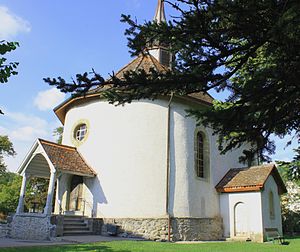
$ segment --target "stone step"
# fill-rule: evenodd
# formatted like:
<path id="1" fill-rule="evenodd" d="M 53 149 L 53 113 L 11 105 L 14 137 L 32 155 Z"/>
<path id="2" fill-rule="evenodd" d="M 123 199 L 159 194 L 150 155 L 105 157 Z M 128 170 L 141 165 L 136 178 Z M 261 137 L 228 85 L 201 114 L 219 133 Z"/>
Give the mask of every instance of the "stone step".
<path id="1" fill-rule="evenodd" d="M 64 219 L 73 220 L 73 219 L 80 220 L 85 218 L 85 216 L 64 216 Z"/>
<path id="2" fill-rule="evenodd" d="M 82 216 L 83 214 L 83 212 L 81 211 L 64 211 L 64 215 L 67 216 Z"/>
<path id="3" fill-rule="evenodd" d="M 64 223 L 64 227 L 77 227 L 75 228 L 80 227 L 85 227 L 88 225 L 85 223 Z"/>
<path id="4" fill-rule="evenodd" d="M 64 232 L 73 231 L 88 231 L 89 229 L 89 227 L 85 226 L 87 227 L 64 227 Z"/>
<path id="5" fill-rule="evenodd" d="M 63 234 L 64 236 L 81 235 L 89 235 L 93 234 L 88 225 L 85 221 L 85 217 L 84 216 L 68 215 L 66 216 L 64 216 L 63 229 Z"/>
<path id="6" fill-rule="evenodd" d="M 75 224 L 80 224 L 85 223 L 85 220 L 81 219 L 83 220 L 64 220 L 64 224 L 66 224 L 70 225 L 71 224 L 72 225 L 73 224 L 77 225 Z"/>
<path id="7" fill-rule="evenodd" d="M 91 235 L 94 233 L 88 230 L 84 231 L 80 230 L 76 230 L 74 231 L 64 231 L 63 234 L 65 236 L 85 235 Z"/>

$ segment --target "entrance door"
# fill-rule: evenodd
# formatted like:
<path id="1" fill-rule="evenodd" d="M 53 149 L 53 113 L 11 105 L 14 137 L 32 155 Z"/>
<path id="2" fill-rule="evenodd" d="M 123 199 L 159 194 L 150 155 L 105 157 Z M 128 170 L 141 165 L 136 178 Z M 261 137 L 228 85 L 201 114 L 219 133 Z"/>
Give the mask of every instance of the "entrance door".
<path id="1" fill-rule="evenodd" d="M 80 211 L 81 209 L 82 200 L 83 188 L 83 177 L 74 175 L 71 180 L 70 191 L 69 211 Z"/>
<path id="2" fill-rule="evenodd" d="M 247 236 L 248 230 L 247 223 L 248 219 L 247 210 L 245 204 L 242 202 L 240 202 L 236 204 L 234 210 L 234 218 L 235 224 L 234 222 L 235 232 L 235 236 Z"/>

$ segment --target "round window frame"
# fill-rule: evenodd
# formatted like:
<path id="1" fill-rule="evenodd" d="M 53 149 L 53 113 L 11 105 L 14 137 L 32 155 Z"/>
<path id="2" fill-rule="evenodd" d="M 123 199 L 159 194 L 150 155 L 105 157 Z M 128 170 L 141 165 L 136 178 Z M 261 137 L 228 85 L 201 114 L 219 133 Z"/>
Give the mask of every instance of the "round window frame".
<path id="1" fill-rule="evenodd" d="M 87 140 L 89 133 L 90 129 L 90 125 L 88 120 L 84 119 L 80 119 L 82 120 L 78 120 L 74 125 L 71 132 L 71 139 L 73 144 L 77 147 L 81 145 Z M 81 125 L 86 125 L 86 133 L 82 140 L 78 140 L 76 137 L 76 132 Z"/>

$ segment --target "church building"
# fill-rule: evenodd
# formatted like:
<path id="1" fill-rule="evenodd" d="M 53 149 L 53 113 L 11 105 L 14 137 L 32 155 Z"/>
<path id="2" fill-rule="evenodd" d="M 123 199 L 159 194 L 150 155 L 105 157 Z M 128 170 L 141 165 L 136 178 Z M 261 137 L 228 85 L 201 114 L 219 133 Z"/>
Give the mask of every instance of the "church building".
<path id="1" fill-rule="evenodd" d="M 36 140 L 18 170 L 23 177 L 18 208 L 12 222 L 11 237 L 26 239 L 49 239 L 54 236 L 94 234 L 115 235 L 126 237 L 139 237 L 147 239 L 172 241 L 187 240 L 219 240 L 227 238 L 262 242 L 265 238 L 265 228 L 275 228 L 282 234 L 280 195 L 286 192 L 285 186 L 274 164 L 249 167 L 240 167 L 239 158 L 242 154 L 242 149 L 237 149 L 222 156 L 218 150 L 217 137 L 210 128 L 198 125 L 193 117 L 187 117 L 187 110 L 212 106 L 213 99 L 209 94 L 195 93 L 183 96 L 176 95 L 162 96 L 153 101 L 146 99 L 132 102 L 123 106 L 113 106 L 103 97 L 101 88 L 95 88 L 83 96 L 72 97 L 57 106 L 53 111 L 64 126 L 62 145 L 41 139 Z M 152 69 L 163 73 L 167 71 L 173 58 L 167 47 L 159 45 L 149 49 L 149 54 L 139 55 L 115 74 L 121 79 L 127 71 L 137 71 L 142 69 L 148 73 Z M 30 177 L 49 178 L 48 197 L 42 213 L 24 213 L 24 197 L 26 197 L 26 185 Z M 154 21 L 159 23 L 166 21 L 163 1 L 159 0 Z"/>

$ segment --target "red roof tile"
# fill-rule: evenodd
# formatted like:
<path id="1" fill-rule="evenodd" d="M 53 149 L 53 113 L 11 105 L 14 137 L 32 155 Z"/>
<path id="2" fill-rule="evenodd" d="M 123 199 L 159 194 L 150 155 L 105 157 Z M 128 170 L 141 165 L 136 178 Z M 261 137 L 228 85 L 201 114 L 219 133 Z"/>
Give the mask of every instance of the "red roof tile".
<path id="1" fill-rule="evenodd" d="M 38 140 L 41 144 L 50 160 L 56 169 L 60 170 L 60 171 L 69 173 L 85 175 L 90 176 L 95 176 L 96 174 L 86 163 L 80 154 L 75 147 L 68 146 L 55 143 L 51 142 L 41 139 Z"/>
<path id="2" fill-rule="evenodd" d="M 286 188 L 274 164 L 265 164 L 260 166 L 255 166 L 248 168 L 240 168 L 230 169 L 227 173 L 216 186 L 216 190 L 219 192 L 233 192 L 254 191 L 258 191 L 262 190 L 266 181 L 271 174 L 277 183 L 280 194 L 286 192 Z"/>

